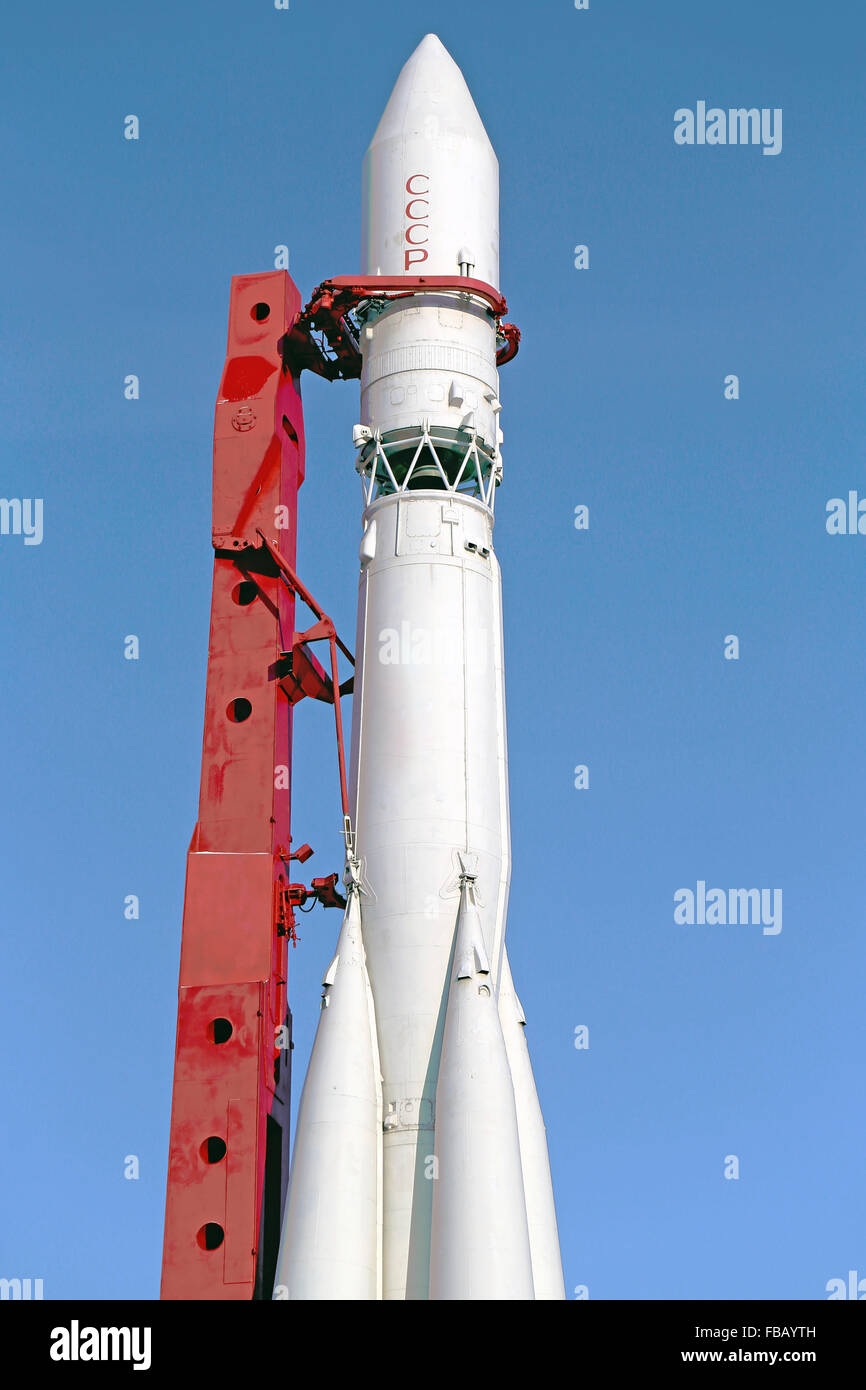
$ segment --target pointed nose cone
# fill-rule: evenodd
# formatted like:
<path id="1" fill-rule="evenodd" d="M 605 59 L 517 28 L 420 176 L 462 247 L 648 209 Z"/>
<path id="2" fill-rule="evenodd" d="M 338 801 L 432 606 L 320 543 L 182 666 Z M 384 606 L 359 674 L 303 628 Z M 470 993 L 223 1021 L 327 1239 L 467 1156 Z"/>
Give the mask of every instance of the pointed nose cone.
<path id="1" fill-rule="evenodd" d="M 490 143 L 461 70 L 435 34 L 427 34 L 407 61 L 401 71 L 371 143 L 371 148 L 383 140 L 429 134 L 432 117 L 436 116 L 440 134 L 447 132 L 463 138 L 471 138 L 489 147 Z"/>
<path id="2" fill-rule="evenodd" d="M 362 273 L 372 275 L 469 275 L 498 287 L 499 223 L 498 161 L 460 69 L 436 36 L 428 33 L 404 65 L 364 159 L 362 222 Z"/>

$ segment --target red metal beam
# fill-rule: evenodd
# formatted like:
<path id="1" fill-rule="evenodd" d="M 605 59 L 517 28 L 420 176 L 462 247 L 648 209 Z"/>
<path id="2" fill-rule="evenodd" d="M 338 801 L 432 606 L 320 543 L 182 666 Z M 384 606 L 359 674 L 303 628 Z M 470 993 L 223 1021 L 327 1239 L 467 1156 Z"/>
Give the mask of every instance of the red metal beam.
<path id="1" fill-rule="evenodd" d="M 301 296 L 285 271 L 232 278 L 227 356 L 215 413 L 213 489 L 214 568 L 199 814 L 187 862 L 162 1285 L 163 1299 L 245 1299 L 270 1295 L 287 1181 L 291 1020 L 286 1001 L 286 949 L 294 926 L 288 886 L 292 701 L 278 678 L 279 661 L 293 643 L 295 592 L 283 582 L 258 536 L 295 562 L 297 493 L 304 474 L 303 418 L 297 379 L 285 369 L 279 344 L 301 312 Z"/>

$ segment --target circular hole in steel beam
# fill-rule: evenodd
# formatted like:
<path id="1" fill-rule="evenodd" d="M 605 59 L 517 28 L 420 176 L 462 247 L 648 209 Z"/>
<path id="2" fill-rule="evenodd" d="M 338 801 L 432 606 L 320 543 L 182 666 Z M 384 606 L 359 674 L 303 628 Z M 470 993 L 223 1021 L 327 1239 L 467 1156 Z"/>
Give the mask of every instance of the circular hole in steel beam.
<path id="1" fill-rule="evenodd" d="M 244 697 L 237 697 L 229 703 L 226 710 L 227 718 L 234 723 L 239 723 L 243 722 L 249 718 L 252 712 L 252 706 L 250 701 Z"/>
<path id="2" fill-rule="evenodd" d="M 251 311 L 251 317 L 257 321 L 261 322 L 266 321 L 270 314 L 270 307 L 267 303 L 261 302 L 257 302 L 253 307 Z"/>
<path id="3" fill-rule="evenodd" d="M 220 1017 L 212 1020 L 208 1025 L 207 1032 L 209 1040 L 216 1045 L 224 1044 L 232 1036 L 233 1030 L 232 1024 L 225 1018 Z"/>
<path id="4" fill-rule="evenodd" d="M 253 581 L 241 581 L 232 591 L 232 598 L 235 604 L 239 606 L 247 606 L 254 602 L 259 593 L 258 587 Z"/>
<path id="5" fill-rule="evenodd" d="M 210 1136 L 204 1141 L 200 1147 L 200 1153 L 205 1162 L 209 1164 L 214 1164 L 220 1161 L 224 1158 L 227 1151 L 227 1146 L 225 1141 L 221 1138 L 217 1136 Z"/>
<path id="6" fill-rule="evenodd" d="M 225 1234 L 224 1230 L 218 1223 L 210 1222 L 202 1226 L 197 1233 L 197 1242 L 202 1249 L 211 1251 L 218 1248 L 223 1242 Z"/>

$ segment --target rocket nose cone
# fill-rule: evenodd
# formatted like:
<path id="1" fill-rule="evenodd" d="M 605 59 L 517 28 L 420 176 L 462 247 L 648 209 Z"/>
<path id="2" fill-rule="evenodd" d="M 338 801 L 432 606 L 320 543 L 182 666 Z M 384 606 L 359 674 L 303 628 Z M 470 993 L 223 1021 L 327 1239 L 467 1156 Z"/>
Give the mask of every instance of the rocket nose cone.
<path id="1" fill-rule="evenodd" d="M 408 60 L 406 66 L 410 63 L 414 63 L 432 70 L 436 67 L 443 71 L 453 67 L 462 78 L 459 68 L 451 55 L 437 35 L 432 32 L 425 35 Z"/>
<path id="2" fill-rule="evenodd" d="M 412 56 L 416 56 L 424 50 L 434 50 L 448 58 L 450 56 L 441 41 L 436 34 L 431 32 L 426 34 L 414 52 Z"/>
<path id="3" fill-rule="evenodd" d="M 460 68 L 434 33 L 426 34 L 402 68 L 364 159 L 362 218 L 362 271 L 369 275 L 466 274 L 498 286 L 499 175 L 497 158 Z"/>
<path id="4" fill-rule="evenodd" d="M 461 70 L 437 36 L 431 33 L 424 37 L 402 68 L 371 142 L 370 149 L 380 142 L 400 136 L 430 134 L 433 117 L 439 129 L 482 141 L 489 146 L 490 142 Z"/>

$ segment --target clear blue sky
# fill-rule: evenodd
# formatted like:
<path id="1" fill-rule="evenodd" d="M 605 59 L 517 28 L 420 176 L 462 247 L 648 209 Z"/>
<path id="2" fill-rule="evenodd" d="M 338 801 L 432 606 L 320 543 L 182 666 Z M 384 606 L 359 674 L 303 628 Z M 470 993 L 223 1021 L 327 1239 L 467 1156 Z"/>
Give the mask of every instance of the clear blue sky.
<path id="1" fill-rule="evenodd" d="M 1 496 L 44 499 L 43 544 L 0 535 L 0 718 L 3 728 L 0 1276 L 43 1277 L 46 1297 L 154 1297 L 158 1294 L 185 854 L 196 815 L 209 609 L 211 434 L 232 274 L 273 268 L 273 246 L 285 242 L 300 290 L 358 267 L 361 158 L 401 65 L 427 29 L 434 29 L 462 67 L 501 162 L 502 283 L 524 344 L 502 377 L 505 480 L 498 497 L 496 538 L 504 579 L 514 865 L 508 942 L 549 1133 L 568 1291 L 588 1284 L 591 1298 L 823 1298 L 827 1279 L 866 1269 L 863 1091 L 865 536 L 827 536 L 826 500 L 866 487 L 863 459 L 863 7 L 854 1 L 734 0 L 720 8 L 687 0 L 512 3 L 290 3 L 49 3 L 7 13 L 0 69 L 3 166 Z M 305 380 L 309 475 L 301 493 L 301 572 L 352 639 L 361 499 L 351 442 L 358 386 Z M 342 867 L 329 709 L 300 709 L 294 835 L 315 845 L 318 874 Z M 783 151 L 674 144 L 674 111 L 707 105 L 783 108 Z M 673 893 L 697 885 L 782 889 L 783 930 L 675 924 Z M 290 980 L 299 1093 L 338 915 L 305 918 Z M 128 113 L 141 117 L 140 141 L 122 139 Z M 123 399 L 127 373 L 141 377 L 140 401 Z M 575 244 L 590 245 L 590 269 L 573 269 Z M 122 659 L 128 633 L 140 636 L 140 661 Z M 739 635 L 740 660 L 723 659 L 725 635 Z M 125 1155 L 139 1155 L 141 1179 L 124 1180 Z M 141 895 L 140 921 L 123 916 L 128 893 Z M 740 400 L 723 399 L 727 374 L 740 376 Z M 574 790 L 575 765 L 589 765 L 590 789 Z M 588 533 L 572 524 L 579 503 L 591 507 Z M 579 1024 L 591 1030 L 587 1052 L 572 1045 Z M 740 1158 L 739 1180 L 722 1176 L 729 1154 Z"/>

